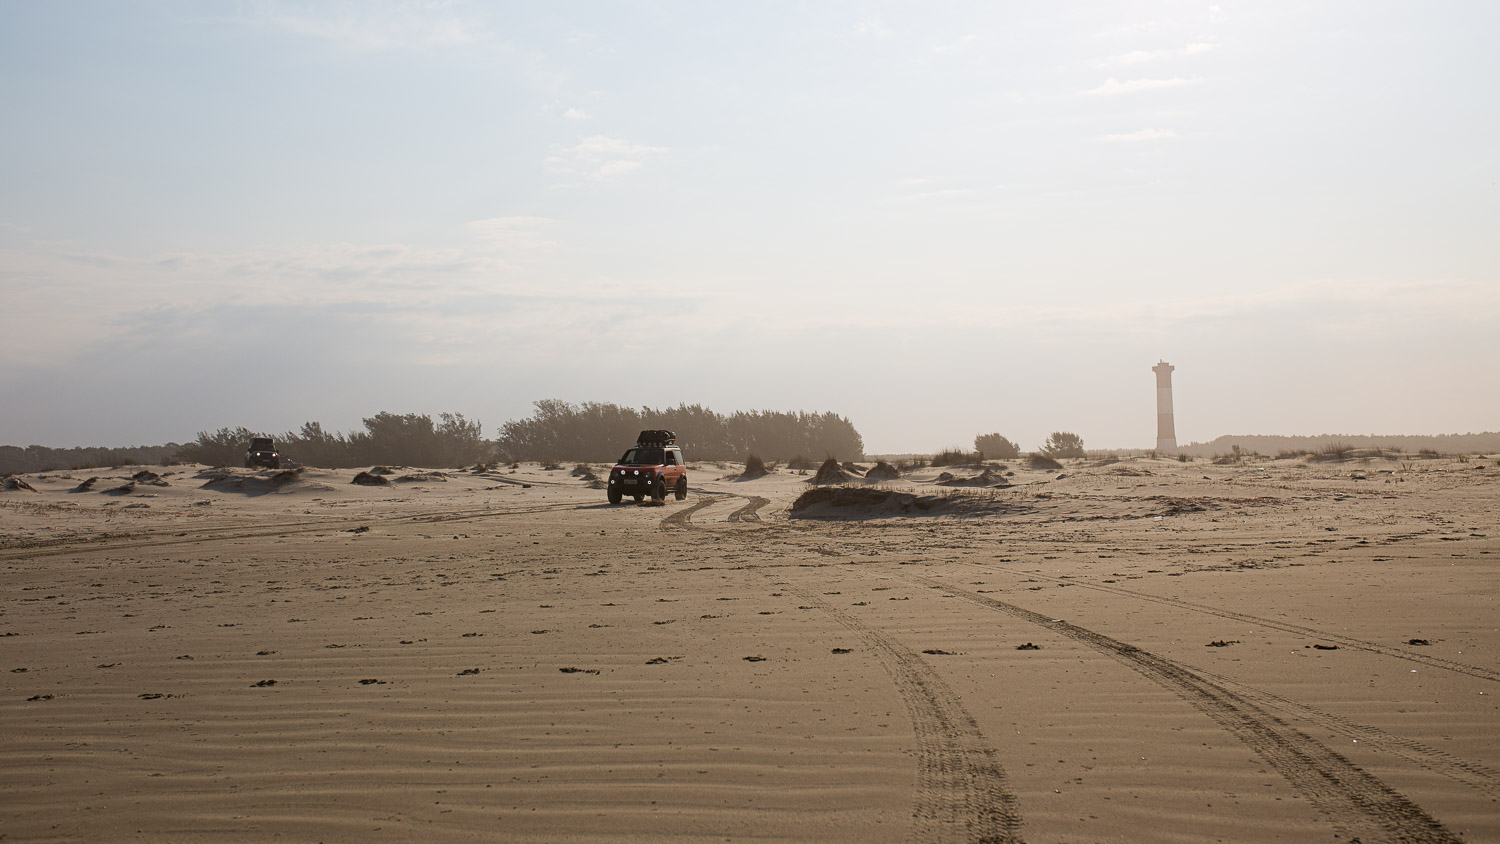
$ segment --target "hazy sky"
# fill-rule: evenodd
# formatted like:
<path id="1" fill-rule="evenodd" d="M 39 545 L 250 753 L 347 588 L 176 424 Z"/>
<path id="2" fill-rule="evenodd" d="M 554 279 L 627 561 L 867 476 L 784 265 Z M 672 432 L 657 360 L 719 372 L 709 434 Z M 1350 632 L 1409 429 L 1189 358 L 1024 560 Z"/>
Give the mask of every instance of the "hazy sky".
<path id="1" fill-rule="evenodd" d="M 462 412 L 495 430 L 539 399 L 838 412 L 851 418 L 872 452 L 933 451 L 996 430 L 1033 449 L 1054 429 L 1077 431 L 1089 447 L 1151 447 L 1155 437 L 1155 362 L 1173 362 L 1180 442 L 1233 433 L 1441 433 L 1500 429 L 1500 4 L 1492 2 L 625 2 L 0 2 L 0 444 L 111 445 L 181 441 L 225 425 L 284 432 L 310 419 L 346 431 L 374 412 Z"/>

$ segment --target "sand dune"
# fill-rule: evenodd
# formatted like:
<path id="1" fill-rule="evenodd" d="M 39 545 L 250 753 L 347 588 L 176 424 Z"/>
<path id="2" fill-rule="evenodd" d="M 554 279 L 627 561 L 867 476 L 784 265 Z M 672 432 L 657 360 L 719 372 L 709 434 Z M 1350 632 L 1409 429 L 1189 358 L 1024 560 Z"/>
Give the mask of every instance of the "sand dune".
<path id="1" fill-rule="evenodd" d="M 1062 841 L 1500 841 L 1500 633 L 1495 629 L 1500 473 L 1494 460 L 1219 466 L 1144 459 L 1050 471 L 1017 468 L 1004 489 L 949 489 L 931 468 L 885 484 L 811 487 L 792 471 L 737 482 L 716 467 L 695 468 L 687 501 L 610 507 L 582 474 L 533 466 L 462 473 L 403 469 L 397 485 L 359 486 L 353 470 L 284 473 L 159 467 L 26 475 L 31 491 L 1 497 L 0 714 L 0 828 L 8 840 L 615 840 Z M 790 518 L 794 500 L 819 496 L 826 518 Z"/>

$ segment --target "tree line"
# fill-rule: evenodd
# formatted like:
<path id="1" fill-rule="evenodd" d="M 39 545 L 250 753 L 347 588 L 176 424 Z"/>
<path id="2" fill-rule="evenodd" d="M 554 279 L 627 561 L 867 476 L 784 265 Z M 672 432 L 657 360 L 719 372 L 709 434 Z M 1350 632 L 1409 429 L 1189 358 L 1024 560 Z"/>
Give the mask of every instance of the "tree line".
<path id="1" fill-rule="evenodd" d="M 242 464 L 252 437 L 271 436 L 282 456 L 302 464 L 330 468 L 347 468 L 383 464 L 410 465 L 435 468 L 460 466 L 493 459 L 493 444 L 483 438 L 481 422 L 468 420 L 460 413 L 441 413 L 436 423 L 429 415 L 413 414 L 400 415 L 383 411 L 363 420 L 364 430 L 346 434 L 326 431 L 318 421 L 305 422 L 299 430 L 276 435 L 251 431 L 243 427 L 223 428 L 213 432 L 200 432 L 196 441 L 178 448 L 176 460 L 218 466 L 230 466 Z"/>
<path id="2" fill-rule="evenodd" d="M 554 461 L 569 460 L 600 462 L 615 460 L 643 429 L 674 430 L 688 460 L 742 460 L 752 453 L 767 460 L 789 460 L 799 456 L 820 460 L 831 456 L 845 461 L 863 458 L 863 439 L 848 419 L 831 412 L 738 411 L 725 416 L 697 404 L 665 408 L 631 408 L 608 403 L 589 402 L 574 404 L 559 400 L 535 401 L 532 416 L 503 423 L 495 446 L 502 459 Z"/>

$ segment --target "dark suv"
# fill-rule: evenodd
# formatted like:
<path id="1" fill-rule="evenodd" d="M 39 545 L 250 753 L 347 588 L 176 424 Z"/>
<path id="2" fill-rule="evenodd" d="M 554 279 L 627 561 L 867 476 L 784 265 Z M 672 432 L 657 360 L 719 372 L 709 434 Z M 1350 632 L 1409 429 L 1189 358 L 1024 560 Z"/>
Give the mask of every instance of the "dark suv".
<path id="1" fill-rule="evenodd" d="M 654 500 L 663 501 L 670 489 L 678 501 L 687 497 L 687 469 L 681 449 L 676 445 L 674 432 L 659 430 L 647 430 L 640 432 L 636 446 L 627 450 L 611 471 L 608 479 L 607 496 L 611 505 L 620 503 L 624 495 L 630 495 L 639 503 L 648 493 Z"/>
<path id="2" fill-rule="evenodd" d="M 267 437 L 254 437 L 251 441 L 247 450 L 245 461 L 245 468 L 255 468 L 259 467 L 274 469 L 279 468 L 280 459 L 272 439 Z"/>

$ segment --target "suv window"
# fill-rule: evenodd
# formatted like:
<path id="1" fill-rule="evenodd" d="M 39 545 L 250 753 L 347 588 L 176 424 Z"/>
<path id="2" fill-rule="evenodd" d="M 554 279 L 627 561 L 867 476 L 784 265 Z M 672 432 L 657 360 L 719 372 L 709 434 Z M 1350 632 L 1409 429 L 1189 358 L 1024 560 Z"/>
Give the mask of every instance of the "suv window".
<path id="1" fill-rule="evenodd" d="M 636 447 L 628 450 L 619 462 L 623 464 L 640 465 L 657 465 L 662 463 L 664 449 L 657 447 Z"/>
<path id="2" fill-rule="evenodd" d="M 668 448 L 665 453 L 665 459 L 664 461 L 666 465 L 679 465 L 679 462 L 677 458 L 677 451 Z"/>

